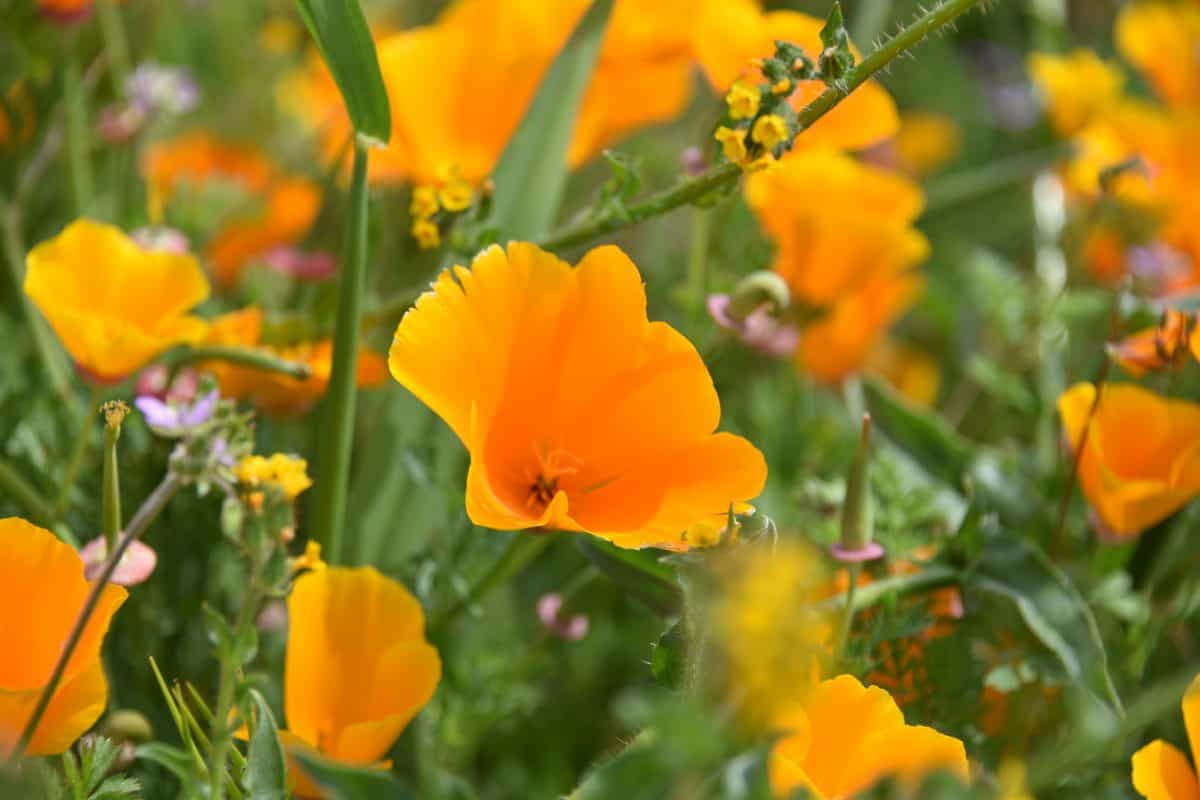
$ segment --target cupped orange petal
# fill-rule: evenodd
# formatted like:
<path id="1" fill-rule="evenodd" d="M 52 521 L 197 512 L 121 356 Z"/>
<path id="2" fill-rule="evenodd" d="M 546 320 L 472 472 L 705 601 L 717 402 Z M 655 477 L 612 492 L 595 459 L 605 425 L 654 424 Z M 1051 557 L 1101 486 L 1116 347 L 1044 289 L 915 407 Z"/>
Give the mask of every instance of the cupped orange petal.
<path id="1" fill-rule="evenodd" d="M 1181 706 L 1192 757 L 1193 764 L 1200 765 L 1200 675 L 1197 675 L 1189 685 L 1182 699 Z"/>
<path id="2" fill-rule="evenodd" d="M 0 660 L 0 758 L 12 748 L 25 726 L 91 588 L 83 575 L 83 563 L 76 551 L 49 532 L 17 517 L 0 519 L 0 601 L 0 634 L 13 653 L 21 653 L 21 657 Z M 108 691 L 100 659 L 101 645 L 113 615 L 128 595 L 124 588 L 110 584 L 103 589 L 96 608 L 66 666 L 63 677 L 29 746 L 31 755 L 61 752 L 91 726 L 103 711 Z"/>
<path id="3" fill-rule="evenodd" d="M 619 541 L 650 544 L 664 524 L 671 532 L 663 542 L 678 541 L 683 529 L 700 517 L 719 513 L 756 495 L 765 479 L 765 466 L 754 448 L 736 437 L 714 436 L 721 409 L 710 377 L 694 346 L 667 325 L 647 321 L 645 294 L 636 266 L 615 246 L 594 249 L 574 268 L 531 245 L 514 243 L 505 251 L 495 246 L 478 255 L 471 268 L 444 273 L 399 324 L 389 358 L 391 373 L 447 422 L 471 452 L 467 507 L 476 523 L 503 529 L 542 527 L 589 531 Z"/>
<path id="4" fill-rule="evenodd" d="M 1188 3 L 1147 2 L 1125 5 L 1117 19 L 1114 32 L 1117 45 L 1123 56 L 1146 76 L 1163 99 L 1175 106 L 1195 106 L 1200 104 L 1200 8 Z"/>
<path id="5" fill-rule="evenodd" d="M 1132 757 L 1132 780 L 1135 790 L 1148 800 L 1200 800 L 1200 784 L 1194 771 L 1184 754 L 1172 745 L 1162 740 L 1155 740 L 1137 751 Z"/>
<path id="6" fill-rule="evenodd" d="M 294 735 L 332 759 L 363 765 L 380 759 L 414 715 L 430 700 L 440 678 L 441 667 L 437 652 L 424 641 L 424 616 L 418 602 L 402 585 L 369 568 L 320 567 L 298 578 L 288 601 L 290 625 L 285 667 L 285 706 L 288 728 Z"/>

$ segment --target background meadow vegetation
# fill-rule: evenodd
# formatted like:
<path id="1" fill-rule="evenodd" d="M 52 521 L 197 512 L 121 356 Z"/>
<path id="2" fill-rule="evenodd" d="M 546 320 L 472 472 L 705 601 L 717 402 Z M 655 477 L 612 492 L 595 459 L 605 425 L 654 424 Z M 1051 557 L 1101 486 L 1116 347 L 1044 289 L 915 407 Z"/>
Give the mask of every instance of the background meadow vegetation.
<path id="1" fill-rule="evenodd" d="M 721 396 L 721 429 L 744 436 L 762 451 L 770 472 L 737 544 L 682 555 L 622 550 L 584 535 L 494 532 L 473 525 L 463 504 L 469 452 L 433 411 L 388 375 L 359 390 L 338 564 L 375 566 L 418 598 L 443 669 L 436 693 L 389 750 L 395 783 L 330 796 L 452 798 L 768 797 L 769 735 L 748 735 L 725 703 L 696 687 L 707 635 L 690 624 L 709 603 L 760 603 L 774 613 L 812 600 L 779 593 L 724 598 L 708 583 L 721 552 L 771 538 L 826 547 L 836 542 L 864 410 L 873 418 L 870 480 L 875 538 L 889 555 L 870 567 L 869 609 L 855 616 L 841 670 L 892 690 L 907 719 L 962 740 L 972 766 L 971 786 L 935 775 L 914 797 L 1133 797 L 1129 756 L 1156 737 L 1186 747 L 1179 701 L 1196 670 L 1199 596 L 1194 503 L 1117 542 L 1097 535 L 1065 441 L 1057 401 L 1077 381 L 1136 380 L 1161 395 L 1194 400 L 1200 387 L 1194 363 L 1131 378 L 1105 346 L 1158 321 L 1163 297 L 1130 282 L 1098 281 L 1085 245 L 1097 217 L 1060 178 L 1072 144 L 1051 122 L 1028 68 L 1029 54 L 1087 48 L 1120 63 L 1113 32 L 1118 0 L 990 0 L 891 63 L 877 79 L 897 103 L 904 136 L 865 156 L 904 165 L 925 196 L 914 226 L 929 242 L 920 294 L 862 361 L 832 381 L 757 351 L 713 322 L 707 296 L 735 291 L 747 274 L 771 269 L 777 246 L 741 190 L 750 176 L 636 225 L 554 251 L 573 264 L 593 245 L 615 243 L 635 261 L 644 279 L 650 319 L 666 321 L 696 345 Z M 319 58 L 293 2 L 128 0 L 66 25 L 28 0 L 0 0 L 0 215 L 6 263 L 0 294 L 0 517 L 25 516 L 74 546 L 100 533 L 101 425 L 83 379 L 70 371 L 67 403 L 55 389 L 37 340 L 38 311 L 22 291 L 26 253 L 81 216 L 109 222 L 126 231 L 162 223 L 208 243 L 240 199 L 236 187 L 216 185 L 166 202 L 147 175 L 147 154 L 184 132 L 246 143 L 317 190 L 311 221 L 284 239 L 305 253 L 331 253 L 335 268 L 315 281 L 250 257 L 235 286 L 220 287 L 196 309 L 206 319 L 253 304 L 265 310 L 267 336 L 283 343 L 333 335 L 350 202 L 348 150 L 337 160 L 296 105 L 315 102 L 297 87 Z M 109 711 L 136 710 L 166 747 L 182 741 L 148 657 L 162 674 L 214 699 L 224 670 L 213 641 L 211 614 L 232 616 L 247 585 L 244 550 L 224 532 L 220 498 L 185 488 L 164 508 L 145 536 L 158 564 L 116 613 L 103 648 Z M 686 107 L 669 122 L 641 127 L 570 173 L 547 235 L 586 215 L 676 185 L 693 167 L 725 163 L 712 131 L 726 119 L 726 103 L 695 69 Z M 467 264 L 481 244 L 511 235 L 476 223 L 479 205 L 440 231 L 441 247 L 423 248 L 413 234 L 412 185 L 370 185 L 362 346 L 385 357 L 404 310 L 446 264 Z M 153 113 L 126 131 L 115 117 L 129 100 L 113 76 L 114 18 L 132 67 L 149 62 L 187 70 L 197 101 Z M 299 454 L 319 487 L 330 433 L 328 404 L 315 397 L 295 414 L 256 413 L 253 452 Z M 156 435 L 135 411 L 120 431 L 120 493 L 131 511 L 160 483 L 176 441 Z M 286 629 L 278 601 L 265 604 L 246 676 L 280 717 Z M 925 11 L 909 0 L 842 0 L 846 28 L 862 52 Z M 362 0 L 376 37 L 434 22 L 446 5 L 432 0 Z M 201 792 L 159 758 L 136 757 L 120 765 L 147 799 Z M 568 634 L 539 618 L 538 602 L 553 592 L 587 627 Z M 296 499 L 294 555 L 303 551 L 317 512 L 312 490 Z M 789 643 L 786 624 L 774 640 L 732 643 L 764 664 Z M 1155 86 L 1126 63 L 1126 93 L 1151 100 Z M 826 19 L 828 0 L 765 3 Z M 845 599 L 845 566 L 818 554 L 839 598 Z M 529 171 L 519 193 L 553 193 L 553 179 Z M 70 466 L 81 434 L 90 438 L 75 475 Z M 905 786 L 886 783 L 873 796 L 904 796 Z M 797 188 L 799 203 L 836 202 Z M 649 103 L 635 86 L 623 103 Z M 3 661 L 23 655 L 1 644 Z"/>

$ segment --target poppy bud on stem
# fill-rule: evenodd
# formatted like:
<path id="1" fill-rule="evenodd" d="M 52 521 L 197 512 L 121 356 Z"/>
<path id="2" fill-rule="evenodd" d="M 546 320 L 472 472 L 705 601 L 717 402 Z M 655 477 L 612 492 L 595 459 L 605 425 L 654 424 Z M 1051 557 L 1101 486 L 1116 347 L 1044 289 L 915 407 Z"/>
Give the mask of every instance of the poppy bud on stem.
<path id="1" fill-rule="evenodd" d="M 117 446 L 123 420 L 129 412 L 129 407 L 122 401 L 111 401 L 104 404 L 101 409 L 105 419 L 102 494 L 102 517 L 106 551 L 111 553 L 115 549 L 122 527 L 122 519 L 118 469 Z"/>
<path id="2" fill-rule="evenodd" d="M 730 301 L 726 311 L 727 315 L 736 322 L 742 322 L 755 311 L 765 306 L 768 312 L 774 314 L 787 308 L 790 303 L 790 292 L 786 282 L 783 278 L 773 271 L 756 271 L 740 281 L 730 296 Z"/>
<path id="3" fill-rule="evenodd" d="M 869 481 L 869 455 L 871 420 L 869 413 L 864 413 L 862 419 L 861 437 L 859 447 L 847 480 L 845 497 L 842 508 L 841 527 L 841 537 L 830 549 L 834 557 L 847 565 L 848 582 L 845 605 L 837 639 L 836 658 L 843 659 L 854 615 L 856 586 L 862 562 L 879 558 L 883 555 L 883 548 L 873 541 L 873 509 Z"/>

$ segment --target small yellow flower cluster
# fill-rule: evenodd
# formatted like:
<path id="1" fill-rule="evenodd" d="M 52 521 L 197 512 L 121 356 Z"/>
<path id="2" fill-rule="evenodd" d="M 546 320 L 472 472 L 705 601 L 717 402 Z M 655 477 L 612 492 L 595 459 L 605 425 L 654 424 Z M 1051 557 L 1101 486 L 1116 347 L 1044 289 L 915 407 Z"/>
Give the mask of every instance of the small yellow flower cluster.
<path id="1" fill-rule="evenodd" d="M 434 218 L 443 209 L 448 212 L 460 212 L 470 207 L 474 198 L 474 191 L 471 185 L 460 177 L 456 170 L 450 170 L 439 186 L 424 185 L 414 187 L 410 208 L 413 221 L 411 232 L 421 249 L 433 249 L 441 244 L 440 230 Z"/>
<path id="2" fill-rule="evenodd" d="M 773 164 L 781 148 L 790 144 L 793 134 L 789 120 L 793 115 L 788 99 L 795 88 L 795 75 L 788 72 L 788 68 L 759 59 L 753 61 L 753 67 L 762 76 L 763 82 L 760 86 L 741 78 L 733 83 L 725 97 L 728 108 L 727 117 L 731 124 L 718 126 L 713 138 L 720 143 L 725 158 L 747 171 L 757 171 Z"/>
<path id="3" fill-rule="evenodd" d="M 237 478 L 243 486 L 254 489 L 269 485 L 277 486 L 288 500 L 293 500 L 313 484 L 307 473 L 307 462 L 303 458 L 277 453 L 269 457 L 254 455 L 243 458 L 237 465 L 235 472 Z"/>

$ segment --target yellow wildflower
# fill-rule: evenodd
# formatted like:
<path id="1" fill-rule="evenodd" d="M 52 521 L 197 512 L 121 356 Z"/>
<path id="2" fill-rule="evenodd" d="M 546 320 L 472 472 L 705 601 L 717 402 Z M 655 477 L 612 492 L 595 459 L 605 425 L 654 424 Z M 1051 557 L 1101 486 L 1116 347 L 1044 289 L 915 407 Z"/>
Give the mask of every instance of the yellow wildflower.
<path id="1" fill-rule="evenodd" d="M 288 500 L 293 500 L 313 484 L 307 473 L 307 461 L 301 458 L 280 453 L 276 453 L 268 458 L 258 455 L 247 456 L 238 463 L 235 473 L 240 483 L 251 488 L 256 488 L 266 485 L 273 485 L 279 488 Z"/>
<path id="2" fill-rule="evenodd" d="M 473 198 L 473 191 L 471 185 L 459 177 L 455 176 L 448 179 L 438 190 L 438 198 L 442 206 L 449 211 L 455 212 L 464 210 L 470 206 Z"/>
<path id="3" fill-rule="evenodd" d="M 789 95 L 794 87 L 792 82 L 788 79 L 782 79 L 771 86 L 770 90 L 773 95 Z"/>
<path id="4" fill-rule="evenodd" d="M 768 150 L 773 150 L 779 145 L 787 141 L 789 134 L 787 122 L 781 116 L 774 114 L 768 114 L 755 121 L 751 133 L 751 138 Z"/>
<path id="5" fill-rule="evenodd" d="M 744 81 L 735 81 L 724 99 L 729 107 L 730 118 L 736 120 L 751 119 L 758 113 L 760 102 L 760 93 L 756 87 Z"/>
<path id="6" fill-rule="evenodd" d="M 436 214 L 440 207 L 437 191 L 433 186 L 417 186 L 413 191 L 410 206 L 410 214 L 416 219 L 426 220 Z"/>
<path id="7" fill-rule="evenodd" d="M 748 154 L 745 142 L 745 131 L 731 129 L 725 126 L 719 126 L 714 134 L 714 139 L 721 143 L 724 155 L 730 161 L 736 164 L 742 164 L 747 158 Z"/>
<path id="8" fill-rule="evenodd" d="M 413 224 L 411 232 L 421 249 L 432 249 L 438 247 L 441 241 L 439 229 L 436 224 L 428 220 L 422 219 L 418 219 Z"/>

